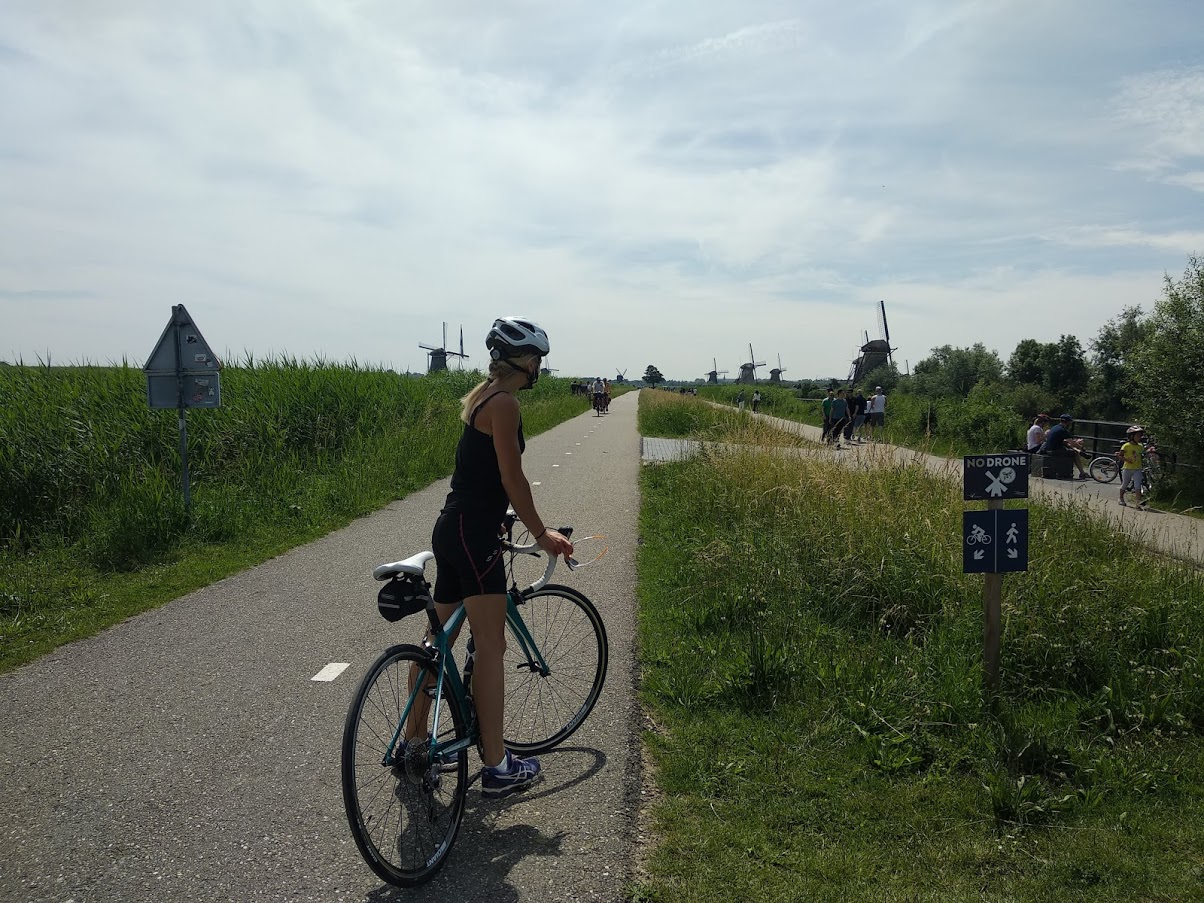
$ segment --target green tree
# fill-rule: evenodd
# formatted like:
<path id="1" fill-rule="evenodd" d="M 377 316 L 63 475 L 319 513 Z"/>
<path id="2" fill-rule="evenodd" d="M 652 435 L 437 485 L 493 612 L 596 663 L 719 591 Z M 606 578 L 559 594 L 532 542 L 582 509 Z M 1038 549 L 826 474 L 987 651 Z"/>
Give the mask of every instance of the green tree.
<path id="1" fill-rule="evenodd" d="M 1007 370 L 1008 378 L 1015 384 L 1037 386 L 1055 398 L 1059 407 L 1073 407 L 1081 399 L 1087 388 L 1090 373 L 1084 351 L 1076 337 L 1063 334 L 1056 343 L 1041 343 L 1034 339 L 1023 339 L 1016 347 L 1008 361 Z"/>
<path id="2" fill-rule="evenodd" d="M 1046 348 L 1044 388 L 1055 395 L 1065 407 L 1072 406 L 1083 397 L 1088 384 L 1089 372 L 1084 350 L 1075 336 L 1062 335 L 1057 343 L 1050 343 Z"/>
<path id="3" fill-rule="evenodd" d="M 966 397 L 974 386 L 981 381 L 996 382 L 1002 380 L 1003 364 L 997 353 L 988 349 L 980 342 L 969 348 L 957 348 L 947 345 L 932 349 L 931 356 L 917 363 L 911 383 L 911 391 L 918 395 Z"/>
<path id="4" fill-rule="evenodd" d="M 1017 344 L 1007 364 L 1007 375 L 1010 380 L 1018 384 L 1028 384 L 1042 387 L 1044 368 L 1043 357 L 1046 346 L 1034 339 L 1025 339 Z"/>
<path id="5" fill-rule="evenodd" d="M 1132 358 L 1145 341 L 1149 333 L 1149 323 L 1139 306 L 1126 307 L 1120 315 L 1108 321 L 1090 344 L 1093 352 L 1093 371 L 1088 390 L 1087 404 L 1094 416 L 1108 420 L 1131 420 L 1136 396 Z"/>
<path id="6" fill-rule="evenodd" d="M 902 377 L 892 359 L 887 361 L 863 376 L 862 385 L 854 386 L 854 389 L 861 388 L 867 395 L 871 394 L 875 387 L 882 386 L 885 394 L 892 394 L 898 386 Z"/>
<path id="7" fill-rule="evenodd" d="M 1131 354 L 1136 408 L 1155 438 L 1182 461 L 1204 465 L 1204 419 L 1200 415 L 1204 401 L 1204 260 L 1193 254 L 1181 280 L 1165 277 L 1162 297 L 1156 304 L 1147 323 L 1148 333 Z M 1180 488 L 1194 487 L 1196 494 L 1201 492 L 1198 471 L 1183 469 L 1175 476 Z"/>
<path id="8" fill-rule="evenodd" d="M 642 380 L 649 385 L 655 386 L 665 381 L 665 378 L 656 366 L 650 364 L 647 367 Z"/>

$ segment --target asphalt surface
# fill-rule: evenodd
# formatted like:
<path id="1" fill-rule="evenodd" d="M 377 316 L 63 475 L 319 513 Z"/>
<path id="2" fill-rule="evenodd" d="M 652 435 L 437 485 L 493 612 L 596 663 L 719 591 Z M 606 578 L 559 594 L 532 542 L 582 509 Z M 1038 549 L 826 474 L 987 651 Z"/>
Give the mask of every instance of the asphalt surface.
<path id="1" fill-rule="evenodd" d="M 532 791 L 501 801 L 485 800 L 473 785 L 461 833 L 444 871 L 423 888 L 405 892 L 381 883 L 361 860 L 345 822 L 339 782 L 340 741 L 345 713 L 360 678 L 385 646 L 421 637 L 420 618 L 388 624 L 376 613 L 372 567 L 429 548 L 430 531 L 448 488 L 443 480 L 321 539 L 0 676 L 1 774 L 0 901 L 373 901 L 439 899 L 450 901 L 616 901 L 631 875 L 640 772 L 635 650 L 635 570 L 639 453 L 635 392 L 615 399 L 608 416 L 583 415 L 529 441 L 523 463 L 546 522 L 608 536 L 609 555 L 574 574 L 560 567 L 553 578 L 589 595 L 603 615 L 611 646 L 604 694 L 587 722 L 562 748 L 543 757 L 546 780 Z M 332 683 L 311 680 L 332 661 L 350 664 Z"/>

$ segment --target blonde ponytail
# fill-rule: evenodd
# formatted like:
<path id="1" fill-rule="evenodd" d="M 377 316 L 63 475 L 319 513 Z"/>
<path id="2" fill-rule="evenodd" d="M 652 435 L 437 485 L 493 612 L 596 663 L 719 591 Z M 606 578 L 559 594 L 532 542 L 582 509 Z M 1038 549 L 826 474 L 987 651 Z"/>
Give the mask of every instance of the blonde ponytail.
<path id="1" fill-rule="evenodd" d="M 514 368 L 525 369 L 534 361 L 540 360 L 538 355 L 524 355 L 509 359 L 509 363 L 501 361 L 491 361 L 488 368 L 488 376 L 471 390 L 461 399 L 462 403 L 461 420 L 467 424 L 471 418 L 472 412 L 485 396 L 489 389 L 508 376 L 516 372 Z"/>

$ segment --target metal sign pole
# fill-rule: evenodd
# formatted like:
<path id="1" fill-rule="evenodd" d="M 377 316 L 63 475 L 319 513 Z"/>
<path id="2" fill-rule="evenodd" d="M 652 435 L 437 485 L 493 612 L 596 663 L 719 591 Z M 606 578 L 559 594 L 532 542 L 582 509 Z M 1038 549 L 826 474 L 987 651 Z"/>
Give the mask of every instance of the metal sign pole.
<path id="1" fill-rule="evenodd" d="M 183 353 L 181 337 L 183 305 L 175 305 L 173 309 L 174 335 L 176 355 L 177 400 L 180 441 L 180 451 L 182 467 L 182 484 L 186 519 L 190 518 L 191 505 L 187 437 L 187 429 L 184 382 Z"/>

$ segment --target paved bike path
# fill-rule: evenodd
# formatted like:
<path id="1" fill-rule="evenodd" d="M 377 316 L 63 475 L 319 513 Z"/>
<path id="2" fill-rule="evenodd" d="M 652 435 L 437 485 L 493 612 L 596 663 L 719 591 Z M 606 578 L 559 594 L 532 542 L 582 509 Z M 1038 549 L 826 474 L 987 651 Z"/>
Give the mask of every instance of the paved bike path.
<path id="1" fill-rule="evenodd" d="M 0 833 L 0 899 L 7 901 L 374 901 L 442 898 L 451 901 L 616 901 L 630 875 L 639 789 L 639 727 L 635 688 L 635 576 L 639 451 L 635 392 L 616 398 L 607 416 L 583 415 L 530 440 L 523 461 L 541 511 L 550 523 L 608 535 L 610 554 L 585 570 L 553 576 L 592 597 L 604 617 L 611 645 L 607 684 L 595 711 L 564 748 L 544 756 L 544 784 L 506 801 L 486 801 L 471 787 L 463 827 L 446 868 L 433 882 L 413 892 L 383 886 L 361 861 L 344 820 L 339 781 L 339 752 L 344 715 L 359 679 L 387 644 L 416 641 L 422 630 L 418 618 L 389 625 L 376 614 L 372 566 L 428 548 L 430 531 L 448 486 L 445 479 L 329 536 L 59 650 L 0 678 L 0 810 L 8 814 Z M 310 679 L 331 661 L 350 665 L 331 683 Z"/>

